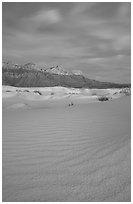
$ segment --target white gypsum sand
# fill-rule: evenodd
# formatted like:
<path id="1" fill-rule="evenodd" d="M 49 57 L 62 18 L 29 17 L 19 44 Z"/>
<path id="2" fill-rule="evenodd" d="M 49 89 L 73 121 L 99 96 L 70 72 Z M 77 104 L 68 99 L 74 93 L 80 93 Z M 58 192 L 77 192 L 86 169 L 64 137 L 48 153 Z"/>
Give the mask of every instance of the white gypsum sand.
<path id="1" fill-rule="evenodd" d="M 69 97 L 61 100 L 39 100 L 40 94 L 37 100 L 27 100 L 25 96 L 18 92 L 17 95 L 9 98 L 3 98 L 3 164 L 2 168 L 3 201 L 16 202 L 48 201 L 52 202 L 57 201 L 89 201 L 87 202 L 96 201 L 113 201 L 126 202 L 131 200 L 130 179 L 130 172 L 131 168 L 130 163 L 130 141 L 130 97 L 122 97 L 118 99 L 107 102 L 85 104 L 68 107 Z M 15 104 L 19 104 L 14 109 L 6 108 Z M 30 108 L 24 108 L 22 104 Z"/>
<path id="2" fill-rule="evenodd" d="M 78 89 L 74 88 L 58 87 L 18 87 L 4 86 L 2 87 L 3 93 L 2 91 L 3 103 L 3 109 L 23 108 L 42 107 L 49 106 L 50 104 L 55 106 L 57 105 L 61 106 L 63 105 L 67 105 L 72 103 L 77 104 L 86 104 L 94 102 L 99 102 L 99 98 L 102 97 L 107 97 L 109 101 L 110 100 L 116 99 L 120 97 L 125 95 L 123 89 Z M 128 90 L 126 91 L 130 93 L 130 89 Z"/>

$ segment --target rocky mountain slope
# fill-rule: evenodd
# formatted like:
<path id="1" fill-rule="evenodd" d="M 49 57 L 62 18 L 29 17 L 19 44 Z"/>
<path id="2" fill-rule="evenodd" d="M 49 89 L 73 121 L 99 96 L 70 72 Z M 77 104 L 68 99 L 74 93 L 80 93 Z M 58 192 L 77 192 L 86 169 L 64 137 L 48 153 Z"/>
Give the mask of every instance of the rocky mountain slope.
<path id="1" fill-rule="evenodd" d="M 66 87 L 83 88 L 100 88 L 98 89 L 107 88 L 123 88 L 132 86 L 129 84 L 120 84 L 116 83 L 102 82 L 95 80 L 87 78 L 80 73 L 69 72 L 57 66 L 55 67 L 46 68 L 44 67 L 38 68 L 36 64 L 32 63 L 28 63 L 24 65 L 12 64 L 14 63 L 8 62 L 3 62 L 2 67 L 2 83 L 3 85 L 7 85 L 19 87 L 41 87 L 62 86 Z"/>

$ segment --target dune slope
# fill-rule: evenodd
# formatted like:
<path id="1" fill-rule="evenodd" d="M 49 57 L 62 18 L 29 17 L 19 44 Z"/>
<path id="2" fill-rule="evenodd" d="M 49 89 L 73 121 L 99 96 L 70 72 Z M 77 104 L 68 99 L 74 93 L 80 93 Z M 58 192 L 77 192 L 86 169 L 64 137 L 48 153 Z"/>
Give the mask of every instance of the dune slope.
<path id="1" fill-rule="evenodd" d="M 130 103 L 130 97 L 125 97 L 120 99 L 112 101 L 108 103 L 98 103 L 68 107 L 41 109 L 34 109 L 7 111 L 3 111 L 3 188 L 3 201 L 17 202 L 48 201 L 54 202 L 55 201 L 100 201 L 98 202 L 107 201 L 130 201 L 131 192 L 130 191 Z"/>

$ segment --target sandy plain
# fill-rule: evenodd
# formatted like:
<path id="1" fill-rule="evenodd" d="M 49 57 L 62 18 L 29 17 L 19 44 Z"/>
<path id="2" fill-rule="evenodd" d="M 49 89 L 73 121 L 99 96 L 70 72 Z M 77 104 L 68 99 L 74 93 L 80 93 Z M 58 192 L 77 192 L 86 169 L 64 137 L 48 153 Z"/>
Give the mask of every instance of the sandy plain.
<path id="1" fill-rule="evenodd" d="M 131 111 L 130 96 L 123 96 L 107 102 L 97 102 L 97 94 L 90 94 L 83 93 L 79 95 L 73 94 L 63 94 L 68 90 L 64 89 L 62 95 L 62 89 L 56 94 L 52 95 L 43 93 L 43 96 L 37 95 L 33 93 L 25 92 L 21 93 L 14 88 L 14 91 L 3 92 L 3 105 L 2 126 L 3 130 L 2 149 L 2 189 L 2 200 L 5 202 L 38 202 L 43 201 L 52 202 L 57 201 L 71 202 L 75 201 L 78 202 L 82 201 L 95 202 L 111 201 L 128 202 L 131 200 L 131 146 L 131 136 L 130 127 L 131 118 L 130 113 Z M 74 106 L 67 106 L 72 101 L 74 102 Z M 98 94 L 105 94 L 104 90 Z M 51 89 L 46 90 L 51 93 Z M 42 92 L 45 90 L 38 90 Z"/>

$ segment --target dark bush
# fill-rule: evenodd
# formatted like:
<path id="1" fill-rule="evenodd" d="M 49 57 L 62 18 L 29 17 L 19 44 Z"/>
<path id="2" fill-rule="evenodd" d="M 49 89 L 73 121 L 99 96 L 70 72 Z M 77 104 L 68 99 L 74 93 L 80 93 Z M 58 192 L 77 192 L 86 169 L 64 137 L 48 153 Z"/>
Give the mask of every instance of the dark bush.
<path id="1" fill-rule="evenodd" d="M 16 92 L 22 92 L 22 90 L 18 90 L 17 88 Z"/>
<path id="2" fill-rule="evenodd" d="M 12 92 L 10 90 L 6 90 L 6 92 Z"/>
<path id="3" fill-rule="evenodd" d="M 40 91 L 36 90 L 35 89 L 34 93 L 39 93 L 37 94 L 42 95 L 42 93 Z"/>
<path id="4" fill-rule="evenodd" d="M 94 92 L 93 91 L 91 95 L 93 96 L 96 96 L 96 93 Z"/>
<path id="5" fill-rule="evenodd" d="M 110 99 L 108 97 L 104 96 L 100 97 L 97 99 L 100 101 L 108 101 Z"/>
<path id="6" fill-rule="evenodd" d="M 24 92 L 29 92 L 29 90 L 25 89 Z"/>

